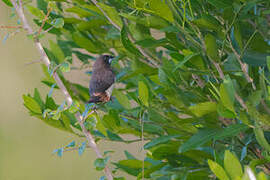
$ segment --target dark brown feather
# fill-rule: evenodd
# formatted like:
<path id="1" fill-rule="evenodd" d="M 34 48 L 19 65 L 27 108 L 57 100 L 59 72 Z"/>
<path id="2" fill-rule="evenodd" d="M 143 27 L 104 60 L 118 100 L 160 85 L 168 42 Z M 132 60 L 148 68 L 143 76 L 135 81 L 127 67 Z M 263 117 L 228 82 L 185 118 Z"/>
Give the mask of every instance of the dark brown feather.
<path id="1" fill-rule="evenodd" d="M 103 55 L 99 57 L 94 64 L 93 68 L 93 72 L 91 78 L 89 88 L 90 100 L 88 101 L 92 103 L 103 102 L 107 102 L 111 99 L 110 98 L 106 92 L 113 84 L 115 80 L 115 75 L 108 61 L 108 57 L 107 55 Z"/>

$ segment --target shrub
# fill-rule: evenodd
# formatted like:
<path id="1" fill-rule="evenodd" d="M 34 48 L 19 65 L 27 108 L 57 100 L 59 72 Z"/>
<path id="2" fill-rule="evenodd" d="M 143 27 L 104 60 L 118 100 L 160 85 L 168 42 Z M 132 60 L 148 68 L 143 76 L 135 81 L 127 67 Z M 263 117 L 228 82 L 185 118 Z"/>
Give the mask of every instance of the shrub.
<path id="1" fill-rule="evenodd" d="M 34 95 L 24 95 L 24 103 L 31 115 L 56 128 L 79 135 L 82 128 L 76 122 L 75 112 L 80 112 L 85 119 L 84 124 L 96 140 L 106 140 L 127 143 L 133 142 L 125 139 L 126 134 L 132 135 L 145 142 L 144 149 L 146 153 L 144 163 L 126 151 L 126 159 L 113 162 L 114 172 L 123 171 L 139 179 L 146 178 L 161 180 L 166 179 L 231 179 L 248 179 L 257 176 L 258 179 L 265 179 L 270 170 L 269 159 L 270 144 L 268 144 L 270 123 L 270 85 L 269 81 L 270 59 L 270 27 L 270 2 L 266 0 L 181 0 L 125 0 L 104 0 L 100 1 L 62 0 L 53 1 L 37 0 L 35 7 L 26 0 L 23 6 L 34 15 L 33 21 L 38 26 L 37 31 L 29 35 L 34 41 L 50 34 L 55 35 L 56 40 L 49 40 L 49 46 L 44 49 L 51 62 L 49 69 L 43 66 L 45 78 L 41 81 L 52 89 L 57 89 L 53 75 L 56 71 L 73 99 L 71 107 L 65 102 L 60 105 L 56 104 L 50 92 L 43 100 L 36 88 Z M 117 73 L 117 84 L 122 84 L 113 91 L 114 101 L 98 106 L 98 112 L 87 115 L 91 106 L 85 104 L 89 98 L 87 87 L 69 81 L 62 75 L 72 70 L 72 56 L 78 58 L 84 67 L 89 67 L 96 54 L 108 53 L 116 55 L 118 60 L 112 65 Z M 96 170 L 102 170 L 109 161 L 106 156 L 95 161 Z M 62 156 L 63 147 L 56 151 Z M 86 144 L 80 146 L 82 153 Z M 3 1 L 12 6 L 8 0 Z M 64 148 L 76 146 L 73 144 Z"/>

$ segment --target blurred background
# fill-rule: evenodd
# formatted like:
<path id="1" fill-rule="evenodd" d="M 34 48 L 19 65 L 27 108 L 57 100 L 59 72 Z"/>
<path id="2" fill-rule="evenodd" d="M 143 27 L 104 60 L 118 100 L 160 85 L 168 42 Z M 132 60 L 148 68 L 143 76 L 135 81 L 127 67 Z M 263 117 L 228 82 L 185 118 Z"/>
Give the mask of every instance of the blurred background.
<path id="1" fill-rule="evenodd" d="M 26 65 L 27 63 L 39 60 L 39 55 L 36 50 L 32 41 L 28 39 L 23 31 L 11 36 L 6 40 L 7 33 L 11 34 L 16 30 L 12 29 L 0 29 L 0 87 L 0 176 L 0 180 L 65 180 L 71 180 L 75 179 L 80 180 L 99 179 L 104 173 L 96 171 L 93 165 L 96 155 L 91 149 L 87 149 L 83 155 L 79 156 L 77 151 L 71 152 L 65 152 L 61 158 L 56 155 L 52 154 L 53 150 L 66 145 L 72 141 L 81 142 L 84 140 L 62 131 L 53 128 L 43 123 L 38 119 L 29 116 L 23 105 L 22 95 L 29 93 L 33 94 L 34 88 L 38 88 L 44 97 L 51 90 L 39 82 L 43 76 L 40 63 Z M 109 149 L 114 149 L 113 159 L 121 159 L 124 150 L 128 150 L 135 155 L 141 155 L 140 144 L 125 145 L 118 143 L 110 144 L 104 142 L 98 145 L 103 152 Z M 0 25 L 17 25 L 17 17 L 10 18 L 12 8 L 7 8 L 7 6 L 0 2 Z M 80 76 L 85 72 L 74 72 L 74 74 L 68 76 L 72 77 L 71 81 L 77 80 L 86 86 L 90 77 L 84 76 Z M 58 104 L 63 101 L 61 94 L 54 92 L 59 100 Z"/>

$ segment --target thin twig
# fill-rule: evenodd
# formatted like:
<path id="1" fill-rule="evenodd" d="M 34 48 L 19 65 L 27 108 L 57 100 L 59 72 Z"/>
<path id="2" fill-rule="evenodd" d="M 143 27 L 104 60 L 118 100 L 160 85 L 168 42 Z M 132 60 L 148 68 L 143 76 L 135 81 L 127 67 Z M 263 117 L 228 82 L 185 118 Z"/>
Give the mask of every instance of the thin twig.
<path id="1" fill-rule="evenodd" d="M 239 10 L 236 12 L 231 23 L 228 28 L 225 32 L 225 37 L 223 41 L 222 42 L 222 47 L 221 54 L 223 54 L 225 44 L 226 38 L 228 34 L 232 28 L 236 20 L 236 19 L 238 16 L 241 10 L 244 6 L 244 4 L 241 6 L 240 6 Z"/>
<path id="2" fill-rule="evenodd" d="M 37 34 L 37 38 L 38 37 L 42 30 L 43 26 L 44 26 L 46 21 L 47 21 L 49 15 L 52 10 L 52 8 L 49 8 L 45 17 L 43 20 L 41 25 Z"/>
<path id="3" fill-rule="evenodd" d="M 230 46 L 232 50 L 235 55 L 236 59 L 237 59 L 244 74 L 247 81 L 252 84 L 252 87 L 255 91 L 256 89 L 256 87 L 254 83 L 252 78 L 249 76 L 248 72 L 248 68 L 247 64 L 242 62 L 241 57 L 235 49 L 232 44 L 232 42 L 229 36 L 226 38 L 228 38 Z"/>
<path id="4" fill-rule="evenodd" d="M 240 58 L 242 58 L 244 53 L 249 45 L 251 41 L 258 31 L 257 32 L 257 28 L 250 37 L 244 47 L 242 51 L 241 50 Z"/>
<path id="5" fill-rule="evenodd" d="M 24 27 L 20 25 L 18 26 L 8 26 L 2 25 L 1 27 L 0 25 L 0 29 L 19 29 Z"/>
<path id="6" fill-rule="evenodd" d="M 98 148 L 93 136 L 92 135 L 86 128 L 83 122 L 83 120 L 82 115 L 78 111 L 75 115 L 75 116 L 80 125 L 82 129 L 82 131 L 86 138 L 89 146 L 94 150 L 98 158 L 102 158 L 103 157 L 99 149 Z M 22 23 L 24 29 L 27 30 L 28 34 L 33 34 L 33 30 L 29 24 L 27 20 L 23 11 L 22 2 L 22 0 L 18 0 L 19 4 L 16 3 L 16 0 L 11 0 L 12 3 Z M 57 73 L 54 73 L 53 76 L 58 86 L 64 95 L 68 106 L 72 105 L 73 100 L 72 99 L 70 95 L 65 86 L 60 78 Z M 39 52 L 42 59 L 45 65 L 48 67 L 50 66 L 50 61 L 46 53 L 43 48 L 43 47 L 38 38 L 36 38 L 34 43 L 36 47 Z M 113 180 L 113 177 L 111 172 L 107 165 L 104 170 L 106 176 L 108 180 Z"/>
<path id="7" fill-rule="evenodd" d="M 248 111 L 248 109 L 242 98 L 235 92 L 235 97 L 236 99 L 243 108 L 247 111 Z M 219 64 L 212 61 L 213 64 L 214 62 L 214 65 L 216 68 L 219 74 L 220 78 L 224 80 L 225 78 L 224 74 Z"/>
<path id="8" fill-rule="evenodd" d="M 42 62 L 42 61 L 41 57 L 40 59 L 36 60 L 26 63 L 25 64 L 25 65 L 29 65 Z"/>

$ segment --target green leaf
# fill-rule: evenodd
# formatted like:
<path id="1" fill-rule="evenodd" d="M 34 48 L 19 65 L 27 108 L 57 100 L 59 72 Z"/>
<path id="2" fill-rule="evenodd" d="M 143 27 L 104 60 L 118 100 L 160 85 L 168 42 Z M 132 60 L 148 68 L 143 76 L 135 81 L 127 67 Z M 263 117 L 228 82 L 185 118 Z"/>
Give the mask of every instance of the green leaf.
<path id="1" fill-rule="evenodd" d="M 63 62 L 59 68 L 62 72 L 69 72 L 70 70 L 70 64 L 67 62 Z"/>
<path id="2" fill-rule="evenodd" d="M 123 45 L 127 50 L 135 55 L 140 57 L 141 55 L 141 53 L 139 51 L 133 44 L 128 37 L 128 34 L 127 29 L 124 25 L 121 31 L 121 41 Z"/>
<path id="3" fill-rule="evenodd" d="M 194 135 L 183 144 L 181 145 L 179 149 L 179 153 L 182 153 L 192 149 L 194 149 L 203 145 L 207 142 L 214 138 L 219 131 L 219 129 L 203 129 L 201 130 L 200 130 Z"/>
<path id="4" fill-rule="evenodd" d="M 147 38 L 149 39 L 145 39 L 137 41 L 136 44 L 141 45 L 139 46 L 147 48 L 152 47 L 156 47 L 164 45 L 167 43 L 167 40 L 163 38 L 158 40 L 153 39 L 151 38 Z"/>
<path id="5" fill-rule="evenodd" d="M 211 160 L 208 160 L 208 164 L 212 172 L 221 180 L 229 180 L 229 178 L 223 168 L 217 163 Z"/>
<path id="6" fill-rule="evenodd" d="M 270 72 L 270 56 L 267 56 L 266 59 L 267 63 L 267 67 Z"/>
<path id="7" fill-rule="evenodd" d="M 132 108 L 129 100 L 127 96 L 123 93 L 117 90 L 115 90 L 114 89 L 113 94 L 121 105 L 127 109 L 131 109 Z"/>
<path id="8" fill-rule="evenodd" d="M 233 2 L 232 0 L 206 0 L 215 7 L 219 9 L 224 9 L 232 6 Z"/>
<path id="9" fill-rule="evenodd" d="M 125 150 L 124 152 L 127 159 L 135 159 L 137 158 L 132 155 L 132 154 Z"/>
<path id="10" fill-rule="evenodd" d="M 35 100 L 39 105 L 42 110 L 45 109 L 45 105 L 41 98 L 40 94 L 37 88 L 35 88 L 34 93 L 34 98 Z"/>
<path id="11" fill-rule="evenodd" d="M 51 23 L 55 28 L 62 28 L 64 25 L 64 19 L 62 18 L 58 18 L 54 19 Z"/>
<path id="12" fill-rule="evenodd" d="M 35 99 L 29 96 L 23 95 L 24 104 L 26 108 L 27 108 L 31 111 L 38 114 L 42 114 L 42 111 L 40 105 L 39 106 L 38 102 L 35 101 Z"/>
<path id="13" fill-rule="evenodd" d="M 150 11 L 151 9 L 154 13 L 155 14 L 169 21 L 169 22 L 173 22 L 174 20 L 173 15 L 170 9 L 166 3 L 166 1 L 160 0 L 150 0 L 149 3 Z"/>
<path id="14" fill-rule="evenodd" d="M 74 6 L 73 7 L 65 9 L 66 12 L 70 12 L 75 13 L 82 18 L 86 17 L 93 16 L 93 14 L 85 9 L 80 7 Z"/>
<path id="15" fill-rule="evenodd" d="M 202 18 L 197 19 L 192 22 L 194 23 L 198 26 L 207 30 L 219 31 L 221 26 L 220 26 L 219 22 L 212 16 L 203 14 L 205 15 L 202 16 Z"/>
<path id="16" fill-rule="evenodd" d="M 112 141 L 123 141 L 123 139 L 119 136 L 116 134 L 111 132 L 111 131 L 107 130 L 107 132 L 106 130 L 108 138 Z"/>
<path id="17" fill-rule="evenodd" d="M 177 64 L 173 71 L 173 72 L 177 70 L 179 68 L 180 68 L 188 61 L 199 54 L 200 53 L 193 53 L 191 54 L 190 54 L 184 57 L 184 59 Z"/>
<path id="18" fill-rule="evenodd" d="M 231 80 L 229 77 L 226 77 L 226 78 L 222 84 L 221 83 L 220 90 L 220 98 L 223 105 L 229 110 L 234 113 L 235 113 L 234 106 L 234 102 L 235 98 L 234 96 L 235 92 L 232 81 Z"/>
<path id="19" fill-rule="evenodd" d="M 173 135 L 169 136 L 162 136 L 152 140 L 144 145 L 145 150 L 146 149 L 149 149 L 158 145 L 161 144 L 167 143 L 169 141 L 174 138 L 179 137 L 179 135 Z"/>
<path id="20" fill-rule="evenodd" d="M 81 156 L 84 152 L 87 144 L 85 143 L 87 142 L 82 142 L 78 149 L 78 154 Z"/>
<path id="21" fill-rule="evenodd" d="M 39 9 L 33 6 L 29 5 L 26 6 L 29 12 L 40 19 L 41 20 L 43 20 L 45 18 L 45 14 L 43 13 L 44 12 Z"/>
<path id="22" fill-rule="evenodd" d="M 55 43 L 51 40 L 49 40 L 49 43 L 51 51 L 53 54 L 57 59 L 59 63 L 64 62 L 65 58 L 65 56 L 62 50 L 59 46 L 59 45 Z"/>
<path id="23" fill-rule="evenodd" d="M 65 145 L 66 148 L 75 147 L 75 143 L 76 145 L 75 141 L 70 142 L 66 147 Z"/>
<path id="24" fill-rule="evenodd" d="M 248 101 L 249 103 L 255 107 L 260 104 L 262 98 L 263 92 L 262 90 L 258 90 L 253 92 L 252 92 L 250 96 L 249 94 Z"/>
<path id="25" fill-rule="evenodd" d="M 237 43 L 241 50 L 242 48 L 243 50 L 243 44 L 242 39 L 241 28 L 239 24 L 240 23 L 235 23 L 234 28 L 234 36 Z"/>
<path id="26" fill-rule="evenodd" d="M 214 140 L 219 140 L 229 137 L 233 137 L 240 133 L 241 132 L 243 132 L 250 128 L 246 125 L 244 124 L 233 124 L 225 128 L 219 133 L 214 137 Z"/>
<path id="27" fill-rule="evenodd" d="M 259 126 L 257 122 L 256 121 L 254 131 L 256 139 L 260 146 L 261 146 L 269 152 L 270 152 L 270 146 L 266 139 L 264 135 L 264 133 L 260 126 Z"/>
<path id="28" fill-rule="evenodd" d="M 252 52 L 247 52 L 245 53 L 244 54 L 244 55 L 242 59 L 243 59 L 243 61 L 249 65 L 254 66 L 266 66 L 266 60 L 267 56 L 268 56 L 270 55 L 266 53 Z"/>
<path id="29" fill-rule="evenodd" d="M 82 48 L 83 48 L 90 52 L 94 53 L 98 53 L 100 51 L 91 40 L 85 37 L 78 32 L 76 32 L 72 34 L 72 38 L 75 43 Z"/>
<path id="30" fill-rule="evenodd" d="M 257 176 L 257 179 L 260 180 L 267 180 L 267 176 L 261 171 Z"/>
<path id="31" fill-rule="evenodd" d="M 218 49 L 216 41 L 216 39 L 213 35 L 209 34 L 208 33 L 205 37 L 206 52 L 208 56 L 208 58 L 209 56 L 211 60 L 216 61 L 220 61 L 220 59 L 218 53 Z"/>
<path id="32" fill-rule="evenodd" d="M 190 105 L 189 110 L 198 117 L 201 117 L 209 113 L 217 111 L 217 104 L 214 102 L 205 102 L 197 104 L 193 106 L 191 106 Z"/>
<path id="33" fill-rule="evenodd" d="M 119 161 L 119 165 L 120 164 L 127 167 L 131 168 L 138 169 L 142 168 L 143 162 L 141 160 L 133 159 L 129 159 L 127 160 L 123 160 Z M 146 161 L 144 163 L 144 167 L 147 168 L 151 166 L 151 163 L 150 163 Z"/>
<path id="34" fill-rule="evenodd" d="M 108 157 L 106 158 L 97 158 L 94 163 L 94 165 L 96 169 L 96 170 L 100 171 L 104 169 L 105 168 L 108 161 Z"/>
<path id="35" fill-rule="evenodd" d="M 165 20 L 157 16 L 149 16 L 143 17 L 135 16 L 128 14 L 120 13 L 120 15 L 128 19 L 128 20 L 135 21 L 135 22 L 147 27 L 157 29 L 161 30 L 160 29 L 168 27 L 170 24 Z"/>
<path id="36" fill-rule="evenodd" d="M 144 85 L 146 84 L 142 81 L 139 81 L 138 84 L 139 98 L 142 103 L 146 106 L 148 107 L 149 105 L 148 101 L 149 97 L 149 93 L 147 85 Z"/>
<path id="37" fill-rule="evenodd" d="M 99 1 L 98 5 L 103 9 L 113 22 L 119 26 L 121 29 L 123 25 L 123 24 L 121 19 L 116 10 L 116 9 L 103 3 L 100 3 Z"/>
<path id="38" fill-rule="evenodd" d="M 1 0 L 8 6 L 13 7 L 13 6 L 10 0 Z"/>
<path id="39" fill-rule="evenodd" d="M 227 150 L 225 151 L 224 160 L 224 167 L 226 171 L 232 179 L 234 179 L 238 177 L 238 176 L 242 177 L 243 174 L 242 167 L 239 161 L 236 156 L 231 153 L 231 152 Z"/>

